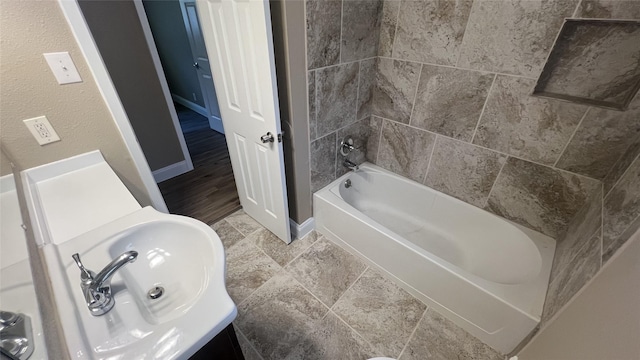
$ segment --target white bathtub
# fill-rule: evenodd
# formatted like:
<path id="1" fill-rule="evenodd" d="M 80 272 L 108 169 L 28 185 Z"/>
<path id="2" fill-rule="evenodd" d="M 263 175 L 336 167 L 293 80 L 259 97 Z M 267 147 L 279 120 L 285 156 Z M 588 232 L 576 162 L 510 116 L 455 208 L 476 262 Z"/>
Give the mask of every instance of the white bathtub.
<path id="1" fill-rule="evenodd" d="M 511 222 L 449 196 L 365 162 L 356 173 L 350 172 L 314 194 L 314 213 L 317 231 L 380 270 L 405 289 L 470 333 L 502 353 L 510 353 L 540 322 L 556 242 L 549 237 Z M 351 187 L 345 188 L 346 179 L 351 180 Z"/>

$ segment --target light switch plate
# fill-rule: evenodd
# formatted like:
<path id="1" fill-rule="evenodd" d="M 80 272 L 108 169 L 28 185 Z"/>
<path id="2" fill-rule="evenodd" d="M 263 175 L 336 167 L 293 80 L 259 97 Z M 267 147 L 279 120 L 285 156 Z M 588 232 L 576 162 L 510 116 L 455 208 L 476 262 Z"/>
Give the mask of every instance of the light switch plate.
<path id="1" fill-rule="evenodd" d="M 55 142 L 60 141 L 60 138 L 55 131 L 45 116 L 41 116 L 39 117 L 23 120 L 24 123 L 40 145 L 44 145 Z"/>
<path id="2" fill-rule="evenodd" d="M 83 82 L 68 52 L 57 52 L 55 53 L 47 53 L 43 54 L 55 77 L 59 84 L 65 84 Z"/>

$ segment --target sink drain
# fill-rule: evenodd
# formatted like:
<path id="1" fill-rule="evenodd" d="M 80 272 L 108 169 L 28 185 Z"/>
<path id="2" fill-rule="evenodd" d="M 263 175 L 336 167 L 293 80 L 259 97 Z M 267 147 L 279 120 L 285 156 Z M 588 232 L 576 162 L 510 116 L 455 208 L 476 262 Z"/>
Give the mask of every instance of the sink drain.
<path id="1" fill-rule="evenodd" d="M 163 287 L 159 286 L 154 286 L 154 287 L 150 289 L 147 293 L 148 298 L 154 300 L 152 299 L 157 299 L 161 297 L 164 293 L 165 289 Z"/>

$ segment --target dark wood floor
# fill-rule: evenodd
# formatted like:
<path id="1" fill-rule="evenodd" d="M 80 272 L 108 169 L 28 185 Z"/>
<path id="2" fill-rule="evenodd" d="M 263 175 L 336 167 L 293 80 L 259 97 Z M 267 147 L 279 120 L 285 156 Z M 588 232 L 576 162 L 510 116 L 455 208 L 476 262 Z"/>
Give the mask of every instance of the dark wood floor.
<path id="1" fill-rule="evenodd" d="M 171 213 L 189 216 L 209 224 L 211 224 L 241 208 L 232 171 L 230 159 L 224 135 L 205 127 L 192 126 L 194 114 L 201 117 L 206 121 L 204 117 L 184 108 L 176 107 L 180 120 L 188 119 L 190 125 L 185 130 L 185 138 L 194 166 L 194 170 L 163 182 L 159 183 L 160 190 Z"/>

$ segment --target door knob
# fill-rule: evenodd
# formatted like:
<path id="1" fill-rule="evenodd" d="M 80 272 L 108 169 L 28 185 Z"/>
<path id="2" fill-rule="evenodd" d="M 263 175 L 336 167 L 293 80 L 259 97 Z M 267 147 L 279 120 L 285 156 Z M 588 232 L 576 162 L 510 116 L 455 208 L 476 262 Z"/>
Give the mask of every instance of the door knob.
<path id="1" fill-rule="evenodd" d="M 261 136 L 261 138 L 260 138 L 262 143 L 274 142 L 275 139 L 274 138 L 273 134 L 269 132 L 265 133 L 267 134 Z"/>
<path id="2" fill-rule="evenodd" d="M 194 68 L 198 69 L 199 67 L 199 66 L 198 62 L 194 62 L 193 65 Z"/>

